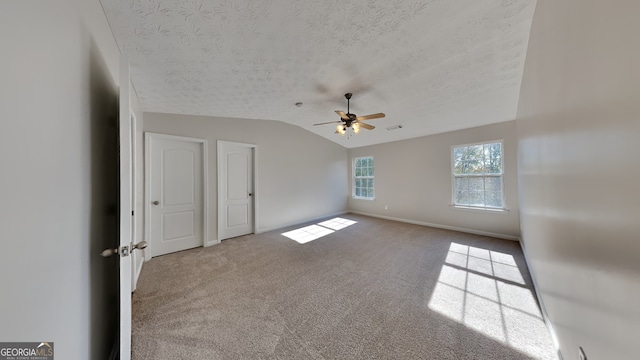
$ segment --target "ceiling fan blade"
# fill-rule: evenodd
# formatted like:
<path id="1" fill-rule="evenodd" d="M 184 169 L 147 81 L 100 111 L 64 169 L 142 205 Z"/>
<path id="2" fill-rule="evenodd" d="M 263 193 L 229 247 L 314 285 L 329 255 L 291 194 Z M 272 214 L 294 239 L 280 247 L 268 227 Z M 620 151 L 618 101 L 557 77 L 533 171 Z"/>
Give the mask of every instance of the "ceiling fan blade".
<path id="1" fill-rule="evenodd" d="M 378 114 L 373 114 L 364 116 L 360 116 L 355 119 L 359 121 L 365 120 L 368 120 L 380 118 L 384 118 L 386 114 L 382 113 L 376 113 Z"/>
<path id="2" fill-rule="evenodd" d="M 358 122 L 360 127 L 364 128 L 368 130 L 372 130 L 376 127 L 371 125 L 370 125 L 366 123 Z"/>
<path id="3" fill-rule="evenodd" d="M 336 110 L 335 112 L 343 119 L 346 120 L 350 119 L 349 118 L 343 111 Z"/>
<path id="4" fill-rule="evenodd" d="M 342 123 L 342 121 L 333 121 L 329 122 L 319 123 L 313 124 L 313 126 L 320 125 L 331 124 L 338 123 Z"/>

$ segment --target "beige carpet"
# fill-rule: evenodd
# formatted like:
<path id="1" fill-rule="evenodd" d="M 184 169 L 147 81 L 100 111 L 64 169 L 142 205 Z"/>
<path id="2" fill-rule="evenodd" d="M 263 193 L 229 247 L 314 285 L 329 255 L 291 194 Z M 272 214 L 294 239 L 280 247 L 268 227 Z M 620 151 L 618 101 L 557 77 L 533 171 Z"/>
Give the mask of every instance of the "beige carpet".
<path id="1" fill-rule="evenodd" d="M 323 231 L 329 234 L 302 244 L 282 235 L 303 226 L 227 240 L 213 247 L 195 249 L 156 258 L 145 264 L 133 300 L 133 359 L 520 359 L 555 359 L 551 341 L 541 317 L 521 250 L 515 242 L 377 219 L 351 214 L 339 216 L 356 222 L 342 229 L 333 222 L 297 231 L 293 235 Z"/>

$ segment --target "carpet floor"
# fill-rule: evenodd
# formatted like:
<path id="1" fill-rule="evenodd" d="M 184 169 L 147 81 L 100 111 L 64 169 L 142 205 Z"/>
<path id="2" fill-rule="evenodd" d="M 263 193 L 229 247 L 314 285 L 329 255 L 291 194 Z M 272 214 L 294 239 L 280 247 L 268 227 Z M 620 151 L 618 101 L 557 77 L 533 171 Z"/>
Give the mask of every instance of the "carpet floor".
<path id="1" fill-rule="evenodd" d="M 198 248 L 155 258 L 145 264 L 133 297 L 132 356 L 133 360 L 154 359 L 522 359 L 556 359 L 551 339 L 542 319 L 522 252 L 517 242 L 384 220 L 346 213 L 338 218 L 260 234 L 234 238 L 208 248 Z"/>

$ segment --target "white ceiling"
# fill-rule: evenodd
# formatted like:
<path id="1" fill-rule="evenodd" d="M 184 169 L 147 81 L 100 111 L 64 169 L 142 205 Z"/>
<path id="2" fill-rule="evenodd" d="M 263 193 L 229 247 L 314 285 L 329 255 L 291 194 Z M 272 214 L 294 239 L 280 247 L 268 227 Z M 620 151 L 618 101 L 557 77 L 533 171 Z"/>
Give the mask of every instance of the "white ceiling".
<path id="1" fill-rule="evenodd" d="M 535 6 L 535 0 L 336 0 L 314 1 L 278 0 L 101 0 L 119 46 L 131 62 L 131 77 L 145 111 L 284 121 L 301 127 L 350 148 L 444 132 L 515 119 L 516 111 L 531 22 Z M 360 115 L 384 112 L 388 117 L 369 121 L 376 129 L 372 131 L 362 130 L 360 134 L 349 139 L 337 135 L 333 125 L 311 126 L 315 123 L 340 120 L 334 110 L 346 110 L 345 92 L 353 92 L 351 112 Z M 385 128 L 402 123 L 403 129 L 389 131 Z M 293 105 L 299 101 L 305 104 L 299 108 Z"/>

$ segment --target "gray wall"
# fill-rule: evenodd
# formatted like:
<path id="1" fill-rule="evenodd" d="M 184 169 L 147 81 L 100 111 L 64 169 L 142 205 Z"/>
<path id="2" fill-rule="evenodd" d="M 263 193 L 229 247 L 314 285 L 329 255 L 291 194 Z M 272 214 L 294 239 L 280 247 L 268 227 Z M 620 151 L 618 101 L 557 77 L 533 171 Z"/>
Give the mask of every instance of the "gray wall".
<path id="1" fill-rule="evenodd" d="M 56 359 L 99 359 L 108 357 L 116 335 L 117 317 L 117 259 L 102 259 L 98 253 L 105 247 L 117 244 L 117 106 L 118 50 L 98 1 L 5 1 L 0 4 L 0 37 L 2 45 L 0 60 L 0 111 L 2 122 L 0 137 L 1 200 L 0 205 L 0 237 L 2 244 L 0 255 L 0 320 L 0 340 L 5 341 L 54 341 Z"/>
<path id="2" fill-rule="evenodd" d="M 640 176 L 640 82 L 639 1 L 568 0 L 562 1 L 540 0 L 537 5 L 526 62 L 517 119 L 519 147 L 519 176 L 522 234 L 528 261 L 565 359 L 577 359 L 578 347 L 583 346 L 589 359 L 638 359 L 637 342 L 640 331 L 640 194 L 638 187 Z"/>
<path id="3" fill-rule="evenodd" d="M 516 169 L 517 147 L 515 121 L 495 124 L 407 140 L 351 149 L 349 153 L 350 160 L 355 157 L 373 155 L 375 160 L 375 200 L 354 199 L 349 195 L 350 210 L 380 216 L 400 219 L 493 234 L 509 238 L 516 239 L 520 236 L 518 207 Z M 451 147 L 455 145 L 489 141 L 504 140 L 504 172 L 505 200 L 508 211 L 503 213 L 457 209 L 452 207 Z"/>
<path id="4" fill-rule="evenodd" d="M 303 222 L 347 210 L 347 149 L 298 127 L 281 122 L 151 113 L 145 113 L 144 130 L 150 132 L 204 139 L 208 140 L 209 155 L 209 212 L 210 240 L 217 240 L 217 140 L 254 144 L 258 146 L 258 183 L 256 189 L 259 219 L 257 232 L 275 229 Z"/>

